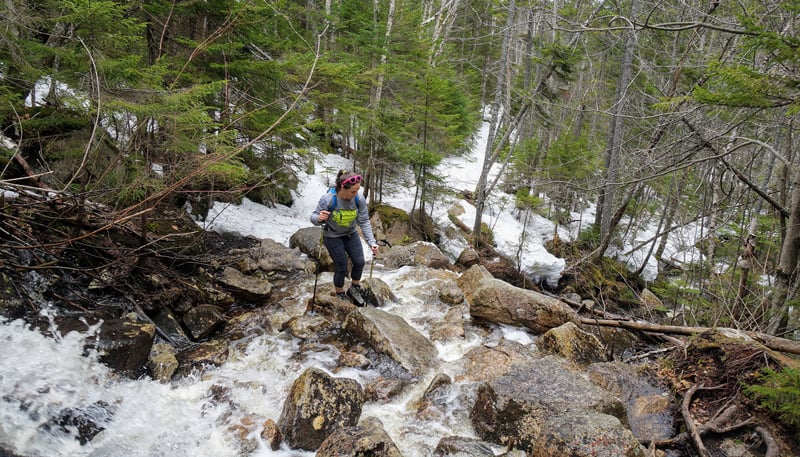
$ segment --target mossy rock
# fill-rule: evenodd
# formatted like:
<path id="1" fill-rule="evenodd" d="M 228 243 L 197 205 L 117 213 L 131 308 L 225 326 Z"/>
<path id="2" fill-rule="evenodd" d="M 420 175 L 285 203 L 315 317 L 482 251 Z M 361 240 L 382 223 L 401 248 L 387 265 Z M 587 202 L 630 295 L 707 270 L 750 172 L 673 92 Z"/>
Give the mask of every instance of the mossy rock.
<path id="1" fill-rule="evenodd" d="M 376 239 L 388 241 L 392 245 L 403 245 L 422 240 L 411 227 L 409 214 L 402 209 L 386 205 L 378 205 L 372 210 L 371 222 Z"/>

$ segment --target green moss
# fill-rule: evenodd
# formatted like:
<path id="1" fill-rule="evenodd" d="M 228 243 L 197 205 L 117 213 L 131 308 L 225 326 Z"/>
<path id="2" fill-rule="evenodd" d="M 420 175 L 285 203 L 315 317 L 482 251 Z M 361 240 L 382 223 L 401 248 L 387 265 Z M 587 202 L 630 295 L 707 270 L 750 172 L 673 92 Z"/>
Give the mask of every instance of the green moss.
<path id="1" fill-rule="evenodd" d="M 395 207 L 384 205 L 379 205 L 374 210 L 379 216 L 382 222 L 390 226 L 397 222 L 408 223 L 410 219 L 408 213 L 401 209 Z"/>

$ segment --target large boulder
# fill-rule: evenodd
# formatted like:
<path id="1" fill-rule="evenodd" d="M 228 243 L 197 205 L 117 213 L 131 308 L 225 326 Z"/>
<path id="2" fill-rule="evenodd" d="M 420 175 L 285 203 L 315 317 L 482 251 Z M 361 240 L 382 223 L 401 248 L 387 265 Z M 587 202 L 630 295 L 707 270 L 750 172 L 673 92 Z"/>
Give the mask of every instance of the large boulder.
<path id="1" fill-rule="evenodd" d="M 184 324 L 189 331 L 193 339 L 197 340 L 201 340 L 213 334 L 224 327 L 226 320 L 222 312 L 218 307 L 213 305 L 201 304 L 190 309 L 183 317 Z"/>
<path id="2" fill-rule="evenodd" d="M 571 321 L 549 330 L 536 339 L 536 346 L 544 353 L 558 355 L 576 363 L 585 364 L 604 361 L 606 360 L 604 346 L 596 336 L 581 329 Z"/>
<path id="3" fill-rule="evenodd" d="M 675 419 L 677 406 L 674 404 L 672 391 L 654 380 L 648 375 L 646 366 L 635 366 L 620 362 L 603 362 L 593 364 L 587 367 L 590 380 L 618 397 L 625 405 L 631 430 L 635 436 L 641 440 L 665 440 L 672 437 L 676 428 Z"/>
<path id="4" fill-rule="evenodd" d="M 460 253 L 456 261 L 456 264 L 467 268 L 471 267 L 480 263 L 480 257 L 478 253 L 471 247 L 467 247 Z"/>
<path id="5" fill-rule="evenodd" d="M 478 286 L 472 295 L 470 306 L 470 313 L 473 318 L 494 323 L 526 327 L 537 333 L 543 333 L 552 328 L 557 327 L 567 322 L 579 322 L 576 313 L 566 304 L 559 300 L 537 292 L 516 287 L 498 279 L 490 278 L 485 278 L 478 281 Z"/>
<path id="6" fill-rule="evenodd" d="M 100 361 L 117 372 L 133 378 L 136 378 L 142 374 L 155 338 L 156 331 L 155 324 L 145 323 L 127 319 L 107 319 L 101 325 L 98 338 L 89 344 L 95 347 L 100 355 Z"/>
<path id="7" fill-rule="evenodd" d="M 464 338 L 465 334 L 464 321 L 464 316 L 468 314 L 468 308 L 465 304 L 460 306 L 449 308 L 440 321 L 432 323 L 429 333 L 431 340 L 438 341 L 447 341 L 459 338 Z"/>
<path id="8" fill-rule="evenodd" d="M 174 375 L 180 377 L 197 372 L 201 372 L 208 367 L 221 365 L 227 361 L 229 353 L 229 345 L 227 341 L 217 340 L 213 340 L 200 343 L 178 352 L 176 356 L 179 362 L 179 366 Z"/>
<path id="9" fill-rule="evenodd" d="M 611 415 L 588 411 L 568 411 L 548 417 L 543 423 L 542 432 L 533 444 L 527 454 L 533 456 L 560 456 L 583 457 L 605 456 L 624 457 L 645 457 L 646 451 L 632 432 L 621 424 L 618 418 Z"/>
<path id="10" fill-rule="evenodd" d="M 319 264 L 318 271 L 333 271 L 334 267 L 333 260 L 322 242 L 322 227 L 308 227 L 297 230 L 290 238 L 289 243 L 290 248 L 297 248 L 303 253 L 315 260 Z"/>
<path id="11" fill-rule="evenodd" d="M 409 238 L 415 236 L 414 231 L 410 224 L 410 215 L 404 210 L 386 205 L 380 205 L 375 208 L 370 219 L 375 237 L 379 240 L 384 240 L 393 245 L 398 245 L 404 242 L 408 242 Z"/>
<path id="12" fill-rule="evenodd" d="M 551 356 L 515 366 L 506 374 L 484 383 L 479 387 L 471 415 L 472 424 L 477 435 L 485 440 L 503 445 L 514 443 L 519 448 L 530 452 L 548 430 L 547 422 L 553 416 L 576 410 L 581 414 L 594 413 L 615 416 L 621 427 L 626 424 L 627 418 L 624 405 L 612 394 L 587 380 L 583 374 L 568 367 L 564 360 Z M 565 453 L 548 455 L 572 455 Z"/>
<path id="13" fill-rule="evenodd" d="M 497 343 L 477 346 L 469 351 L 464 355 L 461 371 L 455 379 L 459 382 L 486 382 L 505 375 L 516 365 L 527 363 L 534 358 L 538 358 L 539 354 L 535 345 L 526 346 L 518 342 L 505 339 L 500 339 Z"/>
<path id="14" fill-rule="evenodd" d="M 472 301 L 473 293 L 477 290 L 479 282 L 483 279 L 488 278 L 493 278 L 492 274 L 487 269 L 481 265 L 474 265 L 460 275 L 457 281 L 458 287 L 462 290 L 464 297 L 468 302 Z"/>
<path id="15" fill-rule="evenodd" d="M 458 436 L 449 436 L 441 438 L 433 452 L 433 457 L 493 457 L 496 455 L 490 445 L 478 439 Z"/>
<path id="16" fill-rule="evenodd" d="M 396 302 L 397 298 L 387 283 L 381 279 L 376 277 L 368 277 L 361 282 L 363 287 L 368 288 L 374 297 L 377 303 L 371 303 L 376 306 L 381 307 L 388 303 Z"/>
<path id="17" fill-rule="evenodd" d="M 314 266 L 308 266 L 308 259 L 303 257 L 299 249 L 293 246 L 287 247 L 271 239 L 261 239 L 257 245 L 249 249 L 249 258 L 254 260 L 256 267 L 261 271 L 270 275 L 270 278 L 277 279 L 285 279 L 290 278 L 307 271 L 313 271 Z M 319 231 L 315 231 L 316 236 L 318 241 L 319 235 Z M 239 269 L 244 272 L 249 272 L 241 268 Z"/>
<path id="18" fill-rule="evenodd" d="M 235 295 L 243 299 L 253 303 L 262 303 L 270 296 L 273 286 L 268 280 L 252 275 L 245 274 L 234 268 L 226 266 L 218 277 L 218 281 L 230 290 Z"/>
<path id="19" fill-rule="evenodd" d="M 277 423 L 285 441 L 290 447 L 314 452 L 336 430 L 354 426 L 358 423 L 364 402 L 364 394 L 361 386 L 356 380 L 345 378 L 335 378 L 316 368 L 309 368 L 295 380 L 286 399 L 279 419 Z"/>
<path id="20" fill-rule="evenodd" d="M 388 268 L 397 268 L 405 266 L 426 266 L 431 268 L 448 269 L 452 266 L 449 259 L 434 243 L 418 241 L 408 245 L 392 246 L 383 256 L 384 265 Z"/>
<path id="21" fill-rule="evenodd" d="M 350 313 L 356 309 L 355 305 L 349 301 L 337 298 L 334 293 L 334 289 L 332 284 L 318 289 L 314 298 L 308 302 L 307 312 L 321 315 L 326 317 L 331 322 L 340 327 Z"/>
<path id="22" fill-rule="evenodd" d="M 190 337 L 186 333 L 182 325 L 178 319 L 170 309 L 165 307 L 158 311 L 152 318 L 153 321 L 159 330 L 161 336 L 165 338 L 172 344 L 177 347 L 183 348 L 192 344 Z"/>
<path id="23" fill-rule="evenodd" d="M 372 418 L 367 418 L 358 425 L 336 430 L 323 441 L 316 453 L 316 457 L 360 457 L 364 456 L 377 457 L 402 457 L 401 453 L 378 419 Z"/>
<path id="24" fill-rule="evenodd" d="M 356 309 L 348 314 L 342 326 L 343 330 L 364 342 L 380 353 L 386 354 L 415 376 L 423 373 L 432 366 L 438 355 L 438 350 L 429 340 L 401 317 L 376 308 L 367 307 Z"/>

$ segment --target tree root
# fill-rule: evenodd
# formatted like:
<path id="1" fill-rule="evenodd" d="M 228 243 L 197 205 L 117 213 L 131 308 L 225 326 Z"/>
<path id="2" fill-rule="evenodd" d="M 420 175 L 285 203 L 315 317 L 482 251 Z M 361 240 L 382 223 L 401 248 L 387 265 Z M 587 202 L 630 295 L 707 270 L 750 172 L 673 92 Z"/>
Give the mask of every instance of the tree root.
<path id="1" fill-rule="evenodd" d="M 691 440 L 699 455 L 703 457 L 711 457 L 711 453 L 707 449 L 703 441 L 702 437 L 710 433 L 725 434 L 751 425 L 755 422 L 750 418 L 731 424 L 727 425 L 738 411 L 738 406 L 730 403 L 718 410 L 710 420 L 703 424 L 697 425 L 691 413 L 690 408 L 695 393 L 699 390 L 710 390 L 715 388 L 706 388 L 701 384 L 695 384 L 685 393 L 681 406 L 681 413 L 685 423 L 687 431 L 667 440 L 661 440 L 642 443 L 647 446 L 664 447 L 674 447 L 687 441 Z M 760 434 L 765 443 L 771 442 L 777 453 L 777 446 L 769 433 L 763 427 L 758 427 Z"/>

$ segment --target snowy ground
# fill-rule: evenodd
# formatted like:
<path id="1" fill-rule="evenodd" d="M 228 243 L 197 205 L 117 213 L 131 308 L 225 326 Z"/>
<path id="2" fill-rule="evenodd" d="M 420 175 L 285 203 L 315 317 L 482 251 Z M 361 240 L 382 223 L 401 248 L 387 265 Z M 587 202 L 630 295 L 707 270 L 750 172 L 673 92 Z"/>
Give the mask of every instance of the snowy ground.
<path id="1" fill-rule="evenodd" d="M 322 155 L 313 175 L 300 174 L 300 183 L 291 207 L 280 205 L 269 208 L 246 199 L 239 205 L 216 203 L 211 208 L 205 221 L 197 221 L 204 229 L 270 239 L 288 245 L 290 236 L 299 229 L 311 226 L 309 217 L 320 198 L 333 182 L 339 169 L 352 169 L 352 163 L 337 154 Z M 549 253 L 544 247 L 544 243 L 553 237 L 557 225 L 538 215 L 531 215 L 526 225 L 514 214 L 513 196 L 497 193 L 492 197 L 482 219 L 492 230 L 498 250 L 511 258 L 517 258 L 520 244 L 524 243 L 520 258 L 522 270 L 534 280 L 545 280 L 552 285 L 556 284 L 566 265 L 564 260 Z M 463 157 L 447 159 L 438 168 L 437 173 L 446 177 L 445 183 L 455 190 L 474 190 L 480 174 L 488 125 L 484 123 L 471 153 Z M 684 263 L 700 258 L 691 242 L 680 241 L 694 239 L 696 234 L 689 228 L 670 237 L 666 255 Z M 466 201 L 455 199 L 438 203 L 434 208 L 434 219 L 440 224 L 450 224 L 446 211 L 454 205 L 460 205 L 465 211 L 459 218 L 468 228 L 474 224 L 475 208 Z M 383 203 L 409 211 L 413 203 L 414 189 L 411 184 L 383 197 Z M 559 237 L 565 240 L 573 240 L 580 226 L 585 227 L 594 220 L 592 205 L 583 213 L 574 213 L 572 220 L 577 221 L 573 227 L 558 227 Z M 612 251 L 633 270 L 639 266 L 649 246 L 630 253 L 631 248 Z M 467 245 L 466 239 L 445 239 L 439 247 L 454 260 Z M 644 279 L 650 281 L 657 276 L 657 264 L 651 257 L 643 272 Z M 634 246 L 653 236 L 653 228 L 638 231 L 629 244 Z"/>

